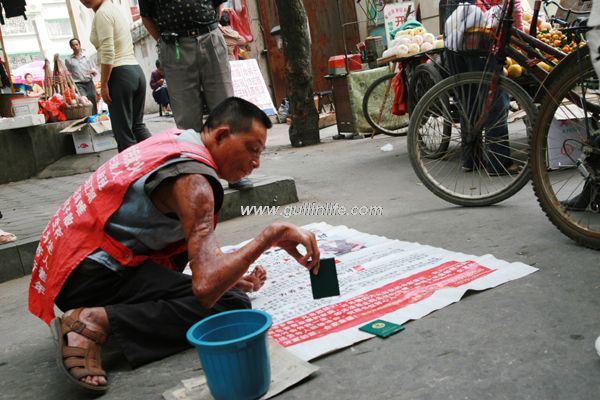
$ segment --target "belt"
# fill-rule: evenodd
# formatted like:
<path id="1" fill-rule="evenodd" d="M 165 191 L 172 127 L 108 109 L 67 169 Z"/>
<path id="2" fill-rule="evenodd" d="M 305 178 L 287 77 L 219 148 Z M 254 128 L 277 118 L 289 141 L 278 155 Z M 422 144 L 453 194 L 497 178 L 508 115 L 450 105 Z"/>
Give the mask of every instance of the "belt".
<path id="1" fill-rule="evenodd" d="M 204 25 L 200 25 L 193 29 L 176 32 L 175 32 L 179 38 L 184 37 L 197 37 L 210 32 L 218 28 L 218 24 L 219 23 L 215 22 L 210 24 Z"/>

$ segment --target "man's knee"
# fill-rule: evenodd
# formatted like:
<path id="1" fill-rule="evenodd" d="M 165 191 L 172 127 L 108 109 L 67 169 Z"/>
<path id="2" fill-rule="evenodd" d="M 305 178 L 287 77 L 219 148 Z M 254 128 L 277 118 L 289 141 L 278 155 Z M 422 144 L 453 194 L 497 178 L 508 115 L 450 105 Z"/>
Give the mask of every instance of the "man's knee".
<path id="1" fill-rule="evenodd" d="M 226 307 L 231 310 L 236 309 L 251 309 L 252 307 L 251 301 L 248 295 L 243 291 L 237 288 L 233 288 L 224 295 L 222 299 L 226 302 Z"/>

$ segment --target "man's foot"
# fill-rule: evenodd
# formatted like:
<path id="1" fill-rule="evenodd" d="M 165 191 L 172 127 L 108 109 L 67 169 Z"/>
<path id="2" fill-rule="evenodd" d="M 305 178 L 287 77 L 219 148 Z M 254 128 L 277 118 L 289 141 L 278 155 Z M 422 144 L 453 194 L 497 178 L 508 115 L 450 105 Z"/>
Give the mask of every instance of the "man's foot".
<path id="1" fill-rule="evenodd" d="M 17 237 L 13 234 L 2 230 L 1 228 L 0 231 L 0 244 L 10 243 L 11 242 L 16 241 Z"/>
<path id="2" fill-rule="evenodd" d="M 254 186 L 252 182 L 249 178 L 242 178 L 239 182 L 229 183 L 228 186 L 231 189 L 238 190 L 242 191 L 252 189 Z"/>
<path id="3" fill-rule="evenodd" d="M 265 269 L 261 266 L 257 266 L 251 273 L 246 275 L 241 278 L 235 286 L 240 289 L 246 292 L 255 292 L 259 290 L 264 284 L 267 278 L 267 274 Z"/>
<path id="4" fill-rule="evenodd" d="M 587 180 L 580 194 L 570 199 L 560 202 L 563 207 L 568 211 L 582 212 L 586 210 L 591 200 L 591 185 Z"/>
<path id="5" fill-rule="evenodd" d="M 66 312 L 62 318 L 55 318 L 50 325 L 57 347 L 57 362 L 60 369 L 65 373 L 69 380 L 88 392 L 95 393 L 105 392 L 108 388 L 107 384 L 106 373 L 101 366 L 101 346 L 106 340 L 109 329 L 108 318 L 104 308 L 80 308 Z"/>

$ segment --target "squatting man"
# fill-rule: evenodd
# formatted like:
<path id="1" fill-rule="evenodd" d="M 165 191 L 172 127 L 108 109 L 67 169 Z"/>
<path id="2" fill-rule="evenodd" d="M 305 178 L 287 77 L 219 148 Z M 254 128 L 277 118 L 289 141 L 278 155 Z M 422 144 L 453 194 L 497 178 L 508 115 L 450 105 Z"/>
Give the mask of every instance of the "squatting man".
<path id="1" fill-rule="evenodd" d="M 266 280 L 266 270 L 258 267 L 248 274 L 248 268 L 261 254 L 273 246 L 282 248 L 313 273 L 318 273 L 319 251 L 314 233 L 285 222 L 276 222 L 267 226 L 253 240 L 234 252 L 223 254 L 215 237 L 216 216 L 223 202 L 223 190 L 218 178 L 236 182 L 259 167 L 271 121 L 258 107 L 244 100 L 232 97 L 219 104 L 208 117 L 201 132 L 173 130 L 156 135 L 123 151 L 98 169 L 65 202 L 51 219 L 42 235 L 35 257 L 29 293 L 29 310 L 50 325 L 55 341 L 58 365 L 69 381 L 88 392 L 101 393 L 108 389 L 107 373 L 102 369 L 101 347 L 109 337 L 116 342 L 133 368 L 179 352 L 189 347 L 185 333 L 192 324 L 210 315 L 232 309 L 251 308 L 247 292 L 259 290 Z M 192 276 L 181 273 L 189 259 Z M 54 315 L 54 305 L 64 312 L 61 318 Z"/>

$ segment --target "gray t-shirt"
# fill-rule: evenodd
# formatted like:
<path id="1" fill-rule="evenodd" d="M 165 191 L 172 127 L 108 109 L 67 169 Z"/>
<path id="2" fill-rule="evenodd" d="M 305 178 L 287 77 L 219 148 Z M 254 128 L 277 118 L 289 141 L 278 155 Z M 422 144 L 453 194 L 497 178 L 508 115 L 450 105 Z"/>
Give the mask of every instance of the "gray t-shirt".
<path id="1" fill-rule="evenodd" d="M 109 219 L 104 228 L 106 233 L 133 251 L 134 255 L 148 254 L 165 248 L 174 243 L 185 239 L 181 223 L 175 214 L 162 214 L 153 204 L 151 198 L 152 193 L 165 181 L 186 174 L 202 174 L 209 182 L 213 190 L 215 213 L 220 210 L 223 200 L 223 190 L 215 171 L 211 168 L 199 162 L 186 158 L 177 158 L 171 160 L 140 178 L 130 186 L 121 205 Z M 124 269 L 119 262 L 104 251 L 100 249 L 86 257 L 115 271 L 119 271 Z M 179 135 L 185 140 L 191 140 L 201 144 L 200 136 L 192 130 L 188 130 Z"/>

